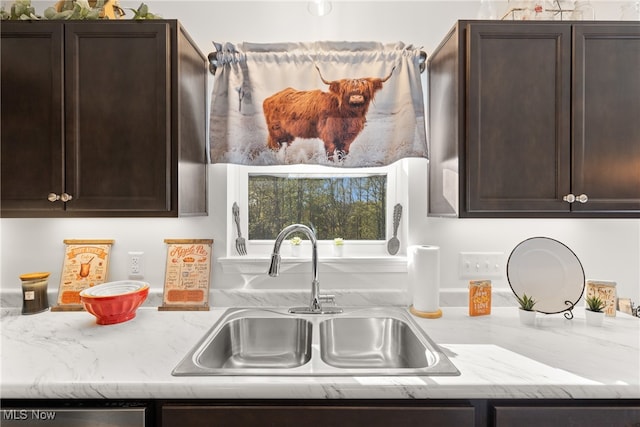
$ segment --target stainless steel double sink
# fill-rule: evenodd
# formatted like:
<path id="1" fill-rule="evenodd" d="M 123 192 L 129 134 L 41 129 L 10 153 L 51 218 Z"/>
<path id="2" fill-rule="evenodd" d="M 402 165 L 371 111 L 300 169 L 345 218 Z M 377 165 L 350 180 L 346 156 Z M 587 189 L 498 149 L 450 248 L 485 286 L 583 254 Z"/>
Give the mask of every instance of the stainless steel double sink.
<path id="1" fill-rule="evenodd" d="M 285 309 L 245 308 L 229 309 L 173 370 L 173 376 L 242 375 L 300 376 L 441 375 L 459 375 L 459 372 L 448 358 L 417 324 L 404 309 L 393 307 L 377 308 L 345 308 L 343 313 L 328 315 L 313 314 L 309 315 L 291 314 Z"/>

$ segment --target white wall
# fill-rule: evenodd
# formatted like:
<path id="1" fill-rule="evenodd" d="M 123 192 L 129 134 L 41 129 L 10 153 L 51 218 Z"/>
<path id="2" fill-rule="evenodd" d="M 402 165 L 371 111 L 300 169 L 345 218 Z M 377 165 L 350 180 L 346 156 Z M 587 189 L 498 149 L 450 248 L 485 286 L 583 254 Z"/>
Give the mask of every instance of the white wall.
<path id="1" fill-rule="evenodd" d="M 479 2 L 447 1 L 377 1 L 333 2 L 332 14 L 321 18 L 309 15 L 306 1 L 273 2 L 267 1 L 175 1 L 147 0 L 150 10 L 166 18 L 179 19 L 205 54 L 212 50 L 211 42 L 240 41 L 267 42 L 274 41 L 352 40 L 401 41 L 422 47 L 427 53 L 432 52 L 457 19 L 475 18 Z M 111 259 L 110 280 L 126 279 L 126 252 L 145 251 L 145 277 L 154 288 L 161 289 L 164 281 L 165 238 L 215 238 L 214 257 L 224 256 L 227 223 L 225 165 L 210 166 L 210 216 L 201 218 L 157 219 L 0 219 L 0 290 L 8 291 L 20 289 L 19 275 L 30 271 L 51 271 L 50 286 L 58 286 L 64 247 L 62 241 L 68 238 L 110 238 L 116 241 Z M 427 218 L 425 204 L 412 202 L 407 217 L 411 225 L 409 243 L 433 244 L 441 247 L 442 287 L 465 289 L 467 281 L 458 277 L 458 253 L 462 251 L 495 251 L 504 253 L 504 261 L 518 242 L 533 236 L 553 237 L 567 244 L 582 261 L 587 279 L 616 280 L 619 294 L 640 302 L 640 220 L 479 220 Z M 223 274 L 218 263 L 213 264 L 212 288 L 308 287 L 308 277 L 284 276 L 274 281 L 265 275 L 254 276 Z M 382 286 L 398 286 L 399 277 L 361 274 L 356 276 L 333 275 L 323 280 L 323 287 L 344 288 L 382 281 Z M 618 19 L 621 1 L 594 2 L 598 19 Z M 424 192 L 427 186 L 419 180 L 411 191 Z M 121 6 L 137 8 L 140 2 L 121 1 Z M 508 288 L 505 278 L 495 282 L 496 287 Z M 45 8 L 34 2 L 39 13 Z"/>

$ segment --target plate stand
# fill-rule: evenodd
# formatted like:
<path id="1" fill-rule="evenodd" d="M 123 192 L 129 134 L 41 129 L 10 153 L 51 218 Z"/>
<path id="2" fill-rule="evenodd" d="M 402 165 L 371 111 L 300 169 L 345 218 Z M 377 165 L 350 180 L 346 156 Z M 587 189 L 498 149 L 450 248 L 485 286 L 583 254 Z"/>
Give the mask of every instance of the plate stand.
<path id="1" fill-rule="evenodd" d="M 574 309 L 575 305 L 575 304 L 570 301 L 566 300 L 564 304 L 569 306 L 569 308 L 567 308 L 563 314 L 566 319 L 570 320 L 574 318 L 574 316 L 572 310 Z"/>

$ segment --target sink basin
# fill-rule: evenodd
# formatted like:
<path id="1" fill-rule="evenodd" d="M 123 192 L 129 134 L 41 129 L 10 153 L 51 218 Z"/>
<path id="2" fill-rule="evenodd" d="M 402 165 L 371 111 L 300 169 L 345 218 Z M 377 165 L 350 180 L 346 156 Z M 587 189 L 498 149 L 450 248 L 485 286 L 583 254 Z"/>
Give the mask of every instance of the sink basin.
<path id="1" fill-rule="evenodd" d="M 372 318 L 334 318 L 320 323 L 320 346 L 322 360 L 329 365 L 341 368 L 425 368 L 435 363 L 435 359 L 425 346 L 406 323 L 395 318 L 382 317 Z"/>
<path id="2" fill-rule="evenodd" d="M 251 369 L 255 368 L 276 369 L 291 368 L 303 365 L 311 359 L 311 324 L 303 319 L 285 318 L 259 318 L 245 317 L 227 321 L 198 355 L 196 360 L 200 367 L 216 369 Z"/>
<path id="3" fill-rule="evenodd" d="M 405 375 L 460 375 L 458 371 L 448 358 L 418 325 L 405 309 L 394 307 L 378 308 L 345 308 L 342 314 L 323 315 L 315 314 L 291 314 L 285 309 L 253 308 L 239 308 L 227 310 L 218 321 L 188 353 L 171 373 L 176 376 L 235 375 L 338 376 Z"/>

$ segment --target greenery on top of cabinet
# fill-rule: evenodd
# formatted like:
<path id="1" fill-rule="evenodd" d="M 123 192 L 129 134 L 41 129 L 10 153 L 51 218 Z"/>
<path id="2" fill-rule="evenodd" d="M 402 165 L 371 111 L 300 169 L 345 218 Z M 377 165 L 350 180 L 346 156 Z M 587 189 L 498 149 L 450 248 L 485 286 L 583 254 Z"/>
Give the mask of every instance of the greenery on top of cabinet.
<path id="1" fill-rule="evenodd" d="M 125 13 L 123 9 L 119 7 L 116 0 L 63 0 L 56 2 L 54 6 L 46 8 L 43 15 L 38 15 L 30 0 L 16 0 L 11 6 L 8 13 L 4 8 L 0 9 L 0 20 L 87 20 L 110 19 L 123 17 Z M 162 19 L 162 17 L 149 11 L 149 7 L 142 2 L 137 9 L 129 8 L 135 15 L 131 18 L 135 20 L 158 19 Z M 111 12 L 109 14 L 105 8 L 108 7 Z"/>

